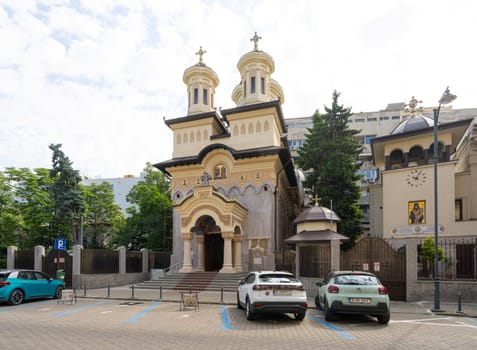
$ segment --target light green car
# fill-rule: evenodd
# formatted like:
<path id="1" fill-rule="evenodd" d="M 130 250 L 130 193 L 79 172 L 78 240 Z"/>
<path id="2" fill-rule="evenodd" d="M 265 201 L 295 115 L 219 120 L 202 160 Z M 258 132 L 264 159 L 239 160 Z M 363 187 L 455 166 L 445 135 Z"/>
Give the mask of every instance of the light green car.
<path id="1" fill-rule="evenodd" d="M 316 308 L 323 310 L 327 321 L 333 320 L 337 314 L 348 314 L 369 315 L 377 318 L 379 324 L 388 324 L 390 317 L 390 304 L 388 291 L 374 274 L 368 272 L 358 271 L 335 271 L 330 273 L 323 282 L 317 282 L 318 293 L 315 299 Z"/>

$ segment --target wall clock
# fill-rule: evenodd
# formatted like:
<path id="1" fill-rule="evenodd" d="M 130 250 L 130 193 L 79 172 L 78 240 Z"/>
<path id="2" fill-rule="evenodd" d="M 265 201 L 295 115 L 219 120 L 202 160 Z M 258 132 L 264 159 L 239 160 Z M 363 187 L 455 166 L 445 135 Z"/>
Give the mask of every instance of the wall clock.
<path id="1" fill-rule="evenodd" d="M 410 171 L 407 176 L 406 179 L 407 184 L 411 186 L 412 187 L 418 187 L 423 185 L 427 180 L 427 174 L 422 170 L 417 169 Z"/>

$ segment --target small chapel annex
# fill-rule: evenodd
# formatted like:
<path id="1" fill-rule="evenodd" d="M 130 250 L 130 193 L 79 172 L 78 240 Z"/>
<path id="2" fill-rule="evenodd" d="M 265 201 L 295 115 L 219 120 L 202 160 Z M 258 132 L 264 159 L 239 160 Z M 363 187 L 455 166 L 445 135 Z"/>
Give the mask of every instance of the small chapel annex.
<path id="1" fill-rule="evenodd" d="M 240 74 L 240 82 L 233 90 L 232 99 L 237 106 L 229 109 L 217 109 L 214 105 L 214 95 L 219 82 L 218 74 L 204 63 L 202 46 L 197 53 L 199 62 L 185 70 L 183 80 L 187 87 L 187 116 L 164 120 L 173 133 L 173 158 L 153 165 L 171 178 L 171 193 L 173 204 L 173 252 L 171 258 L 171 266 L 180 266 L 180 272 L 206 271 L 217 271 L 223 273 L 243 272 L 258 269 L 275 269 L 277 253 L 285 249 L 284 240 L 293 235 L 293 221 L 300 212 L 303 193 L 293 162 L 286 138 L 286 128 L 281 107 L 284 97 L 282 88 L 271 76 L 275 69 L 274 60 L 270 55 L 258 48 L 259 35 L 252 38 L 253 50 L 243 55 L 236 64 Z"/>

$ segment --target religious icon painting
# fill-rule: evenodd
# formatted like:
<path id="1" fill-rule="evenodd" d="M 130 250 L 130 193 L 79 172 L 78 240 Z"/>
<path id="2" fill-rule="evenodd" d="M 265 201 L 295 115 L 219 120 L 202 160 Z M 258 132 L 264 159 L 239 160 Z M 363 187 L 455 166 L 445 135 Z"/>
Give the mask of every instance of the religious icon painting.
<path id="1" fill-rule="evenodd" d="M 426 222 L 426 217 L 425 212 L 426 206 L 426 202 L 421 200 L 422 201 L 409 201 L 408 204 L 408 224 L 410 225 L 414 225 L 425 224 Z"/>

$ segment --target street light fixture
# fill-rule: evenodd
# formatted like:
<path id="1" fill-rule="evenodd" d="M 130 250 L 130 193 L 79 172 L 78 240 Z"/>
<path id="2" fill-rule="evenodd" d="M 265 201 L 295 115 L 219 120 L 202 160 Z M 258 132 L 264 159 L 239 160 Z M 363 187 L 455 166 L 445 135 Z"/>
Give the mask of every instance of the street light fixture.
<path id="1" fill-rule="evenodd" d="M 438 122 L 440 110 L 442 105 L 448 104 L 455 100 L 457 96 L 450 93 L 448 86 L 439 101 L 439 105 L 437 109 L 434 109 L 434 141 L 433 145 L 434 149 L 434 243 L 435 247 L 434 258 L 434 308 L 430 311 L 436 312 L 440 312 L 440 283 L 439 278 L 438 255 L 439 250 L 438 241 L 438 233 L 439 229 L 438 224 Z"/>

